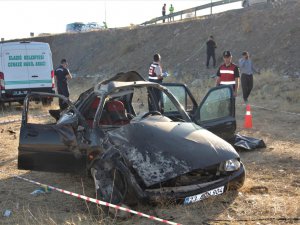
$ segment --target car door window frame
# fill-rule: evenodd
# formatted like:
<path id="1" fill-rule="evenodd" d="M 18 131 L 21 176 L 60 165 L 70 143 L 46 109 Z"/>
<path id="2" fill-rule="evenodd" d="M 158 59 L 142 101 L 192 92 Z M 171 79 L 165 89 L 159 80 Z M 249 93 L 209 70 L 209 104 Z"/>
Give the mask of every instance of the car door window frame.
<path id="1" fill-rule="evenodd" d="M 189 89 L 185 84 L 177 83 L 162 83 L 163 86 L 167 88 L 170 86 L 177 87 L 183 87 L 185 91 L 185 105 L 182 106 L 184 106 L 184 110 L 189 113 L 191 113 L 191 115 L 195 113 L 198 107 L 198 105 L 194 97 Z M 187 100 L 188 96 L 191 100 L 193 105 L 193 107 L 192 111 L 187 111 L 187 105 L 188 101 Z M 174 96 L 177 98 L 177 96 L 169 90 L 172 94 Z"/>
<path id="2" fill-rule="evenodd" d="M 228 117 L 235 117 L 235 106 L 232 87 L 227 85 L 226 85 L 215 87 L 210 89 L 204 98 L 199 105 L 199 106 L 194 115 L 193 120 L 198 124 L 202 125 L 201 124 L 208 122 L 217 120 Z M 208 120 L 203 121 L 202 122 L 200 113 L 202 107 L 206 107 L 203 105 L 205 104 L 207 99 L 211 93 L 216 91 L 218 90 L 225 89 L 225 88 L 229 89 L 230 93 L 230 108 L 229 115 L 216 118 Z"/>

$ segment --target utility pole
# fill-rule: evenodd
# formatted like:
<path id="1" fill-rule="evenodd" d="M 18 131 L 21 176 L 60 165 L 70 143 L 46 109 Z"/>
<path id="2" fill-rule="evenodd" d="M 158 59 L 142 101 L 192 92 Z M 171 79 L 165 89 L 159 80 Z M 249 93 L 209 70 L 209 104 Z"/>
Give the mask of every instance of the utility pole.
<path id="1" fill-rule="evenodd" d="M 105 1 L 105 24 L 106 22 L 106 0 Z"/>
<path id="2" fill-rule="evenodd" d="M 211 8 L 210 13 L 212 16 L 212 0 L 211 1 Z"/>

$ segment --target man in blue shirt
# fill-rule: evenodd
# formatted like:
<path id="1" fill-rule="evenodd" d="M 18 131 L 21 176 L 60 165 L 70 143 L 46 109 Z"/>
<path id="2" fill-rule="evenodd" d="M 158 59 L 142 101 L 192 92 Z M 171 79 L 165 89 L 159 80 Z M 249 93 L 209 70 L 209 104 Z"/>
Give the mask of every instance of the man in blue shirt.
<path id="1" fill-rule="evenodd" d="M 243 94 L 243 98 L 246 105 L 248 102 L 248 98 L 250 94 L 253 87 L 253 73 L 257 73 L 259 74 L 261 73 L 257 70 L 255 68 L 251 59 L 250 58 L 249 53 L 245 51 L 245 52 L 242 53 L 242 57 L 243 58 L 239 59 L 239 66 L 241 74 L 241 81 Z"/>

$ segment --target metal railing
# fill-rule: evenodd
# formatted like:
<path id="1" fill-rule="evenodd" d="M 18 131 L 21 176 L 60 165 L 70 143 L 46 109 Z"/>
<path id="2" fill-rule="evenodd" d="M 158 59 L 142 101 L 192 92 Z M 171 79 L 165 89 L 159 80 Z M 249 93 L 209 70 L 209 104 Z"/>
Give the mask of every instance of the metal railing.
<path id="1" fill-rule="evenodd" d="M 238 2 L 242 2 L 242 0 L 220 0 L 222 1 L 217 1 L 206 4 L 192 8 L 180 11 L 167 15 L 155 18 L 151 20 L 145 22 L 140 25 L 142 25 L 155 24 L 160 21 L 166 20 L 170 20 L 176 16 L 181 16 L 181 21 L 182 19 L 182 15 L 190 13 L 194 13 L 195 17 L 197 16 L 197 11 L 209 8 L 213 9 L 211 8 L 218 6 L 231 3 Z"/>

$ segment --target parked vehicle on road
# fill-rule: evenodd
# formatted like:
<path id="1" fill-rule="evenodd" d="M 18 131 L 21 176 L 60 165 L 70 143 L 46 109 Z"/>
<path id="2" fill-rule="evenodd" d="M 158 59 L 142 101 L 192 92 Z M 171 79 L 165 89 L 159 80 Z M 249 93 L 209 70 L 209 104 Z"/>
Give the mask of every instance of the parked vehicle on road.
<path id="1" fill-rule="evenodd" d="M 245 177 L 245 170 L 238 154 L 232 146 L 222 138 L 229 139 L 234 133 L 236 127 L 234 101 L 231 87 L 223 86 L 212 88 L 198 106 L 185 84 L 164 84 L 164 86 L 144 80 L 138 73 L 133 72 L 121 73 L 109 79 L 82 93 L 74 104 L 63 96 L 38 93 L 33 93 L 27 96 L 22 117 L 18 155 L 18 169 L 64 172 L 87 169 L 93 178 L 96 189 L 96 196 L 102 200 L 116 204 L 124 203 L 130 205 L 139 202 L 155 202 L 168 199 L 187 204 L 202 200 L 210 196 L 219 195 L 231 188 L 236 189 L 243 185 Z M 29 106 L 31 98 L 49 96 L 59 98 L 68 103 L 69 107 L 63 112 L 53 110 L 49 112 L 57 122 L 46 124 L 39 122 L 29 122 L 31 110 Z M 161 98 L 157 99 L 157 90 L 162 93 Z M 164 103 L 159 105 L 160 99 Z"/>
<path id="2" fill-rule="evenodd" d="M 54 75 L 52 59 L 52 54 L 48 43 L 23 41 L 21 42 L 12 42 L 0 43 L 0 103 L 11 102 L 22 102 L 27 94 L 33 91 L 38 92 L 54 93 Z M 44 99 L 43 104 L 51 104 L 51 98 L 47 99 Z"/>
<path id="3" fill-rule="evenodd" d="M 88 31 L 99 30 L 103 29 L 102 25 L 101 27 L 97 22 L 90 22 L 86 24 L 82 27 L 82 31 Z"/>
<path id="4" fill-rule="evenodd" d="M 72 33 L 81 32 L 83 28 L 85 25 L 84 23 L 80 22 L 76 22 L 68 24 L 66 26 L 66 32 Z"/>

